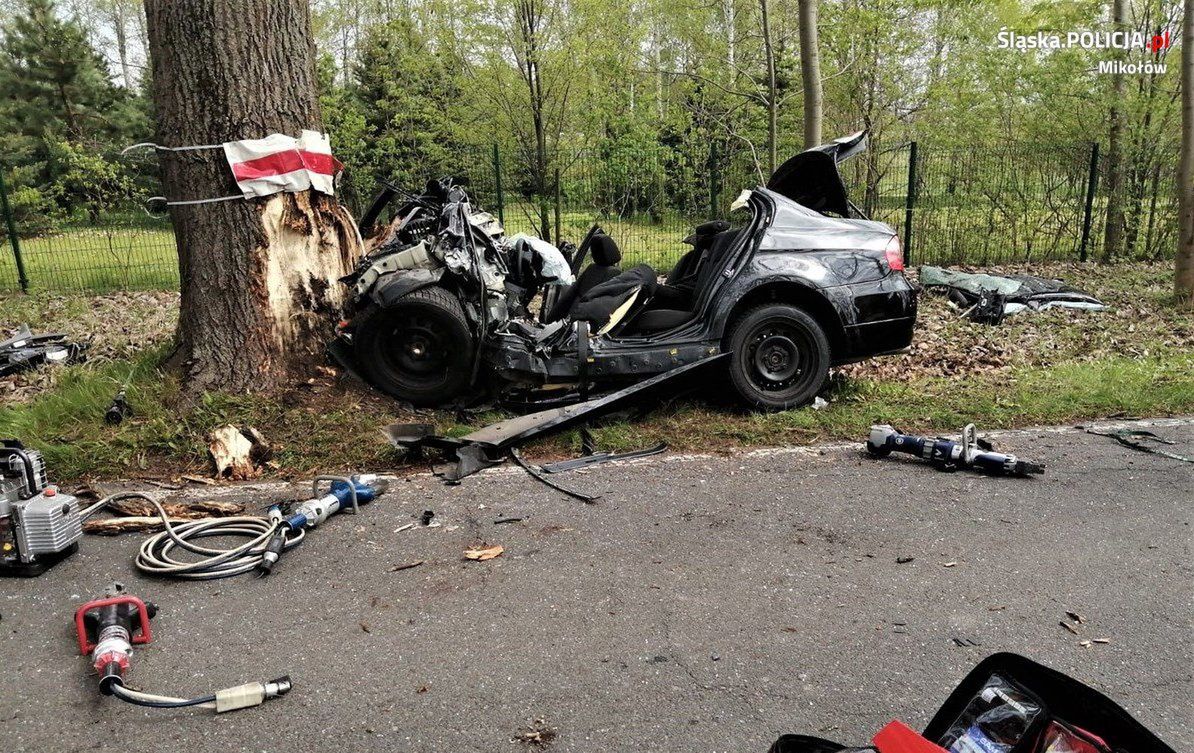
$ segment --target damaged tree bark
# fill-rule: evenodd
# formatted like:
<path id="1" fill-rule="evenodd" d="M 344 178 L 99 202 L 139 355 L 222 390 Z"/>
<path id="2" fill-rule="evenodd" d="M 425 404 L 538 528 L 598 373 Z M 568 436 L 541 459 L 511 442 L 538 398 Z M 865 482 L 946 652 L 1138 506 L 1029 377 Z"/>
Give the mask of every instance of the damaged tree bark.
<path id="1" fill-rule="evenodd" d="M 350 271 L 361 250 L 359 235 L 350 213 L 331 197 L 311 191 L 250 201 L 238 200 L 171 208 L 179 255 L 181 307 L 176 358 L 190 395 L 209 391 L 242 392 L 269 389 L 310 368 L 330 334 L 342 300 L 342 286 L 335 281 Z M 156 142 L 167 147 L 216 144 L 234 140 L 262 138 L 275 132 L 297 137 L 302 129 L 321 130 L 308 4 L 303 0 L 264 0 L 248 3 L 235 0 L 145 1 L 152 70 L 152 94 L 157 116 Z M 221 150 L 162 152 L 162 183 L 170 201 L 228 196 L 239 192 Z"/>

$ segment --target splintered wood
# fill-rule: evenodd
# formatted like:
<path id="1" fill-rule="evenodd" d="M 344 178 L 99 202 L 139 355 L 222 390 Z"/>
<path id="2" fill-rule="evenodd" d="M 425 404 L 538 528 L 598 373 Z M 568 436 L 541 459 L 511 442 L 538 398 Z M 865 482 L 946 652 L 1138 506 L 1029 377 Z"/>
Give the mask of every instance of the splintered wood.
<path id="1" fill-rule="evenodd" d="M 100 535 L 115 535 L 127 532 L 139 532 L 161 530 L 164 526 L 160 516 L 148 501 L 139 499 L 118 499 L 107 504 L 107 510 L 116 514 L 116 518 L 90 519 L 83 523 L 84 533 Z M 172 524 L 199 519 L 236 516 L 244 513 L 245 509 L 243 504 L 213 501 L 197 501 L 193 502 L 165 502 L 163 506 Z"/>

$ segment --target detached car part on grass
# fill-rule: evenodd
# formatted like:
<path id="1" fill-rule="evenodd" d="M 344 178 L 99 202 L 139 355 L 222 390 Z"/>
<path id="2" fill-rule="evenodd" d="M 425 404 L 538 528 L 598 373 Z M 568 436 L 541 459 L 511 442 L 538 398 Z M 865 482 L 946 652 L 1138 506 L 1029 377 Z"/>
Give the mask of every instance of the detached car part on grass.
<path id="1" fill-rule="evenodd" d="M 954 305 L 963 311 L 962 315 L 976 322 L 995 325 L 1001 323 L 1005 317 L 1025 310 L 1034 311 L 1057 307 L 1095 311 L 1104 311 L 1108 307 L 1099 300 L 1056 279 L 1049 279 L 1028 275 L 998 275 L 969 273 L 926 265 L 919 268 L 919 282 L 927 291 L 944 293 Z"/>
<path id="2" fill-rule="evenodd" d="M 509 239 L 493 216 L 473 208 L 463 187 L 448 179 L 430 182 L 423 194 L 394 201 L 402 192 L 388 185 L 361 220 L 368 254 L 344 283 L 352 287 L 351 301 L 331 353 L 384 392 L 419 406 L 443 405 L 481 390 L 531 406 L 584 400 L 590 390 L 615 389 L 725 352 L 731 384 L 741 401 L 755 409 L 782 410 L 810 402 L 824 385 L 830 367 L 905 349 L 911 341 L 916 311 L 915 291 L 904 277 L 900 244 L 892 227 L 863 218 L 847 197 L 837 163 L 865 149 L 865 134 L 860 133 L 796 155 L 777 170 L 767 186 L 744 191 L 734 204 L 736 223 L 712 222 L 701 224 L 686 241 L 692 247 L 660 283 L 660 272 L 643 263 L 623 271 L 617 242 L 595 225 L 577 249 L 522 236 Z"/>
<path id="3" fill-rule="evenodd" d="M 460 438 L 434 434 L 434 427 L 429 424 L 395 424 L 387 427 L 386 433 L 395 447 L 407 453 L 409 457 L 419 457 L 427 450 L 436 450 L 449 465 L 441 474 L 447 481 L 456 481 L 487 467 L 501 463 L 517 446 L 554 432 L 562 431 L 618 410 L 633 402 L 668 390 L 685 377 L 713 368 L 727 358 L 727 354 L 718 354 L 650 377 L 641 382 L 603 396 L 508 419 L 482 428 Z"/>
<path id="4" fill-rule="evenodd" d="M 13 336 L 0 342 L 0 377 L 34 369 L 44 364 L 62 364 L 75 363 L 83 360 L 87 345 L 82 343 L 67 342 L 67 334 L 57 333 L 34 334 L 27 324 L 21 326 Z"/>

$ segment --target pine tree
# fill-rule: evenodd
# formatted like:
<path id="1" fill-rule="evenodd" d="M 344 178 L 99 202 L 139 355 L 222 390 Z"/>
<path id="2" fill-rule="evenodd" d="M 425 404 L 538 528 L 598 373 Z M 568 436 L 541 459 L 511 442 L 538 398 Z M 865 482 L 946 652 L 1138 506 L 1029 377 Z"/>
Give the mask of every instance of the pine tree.
<path id="1" fill-rule="evenodd" d="M 24 197 L 22 225 L 41 226 L 53 211 L 48 202 L 54 198 L 68 208 L 72 197 L 54 184 L 68 168 L 53 158 L 65 141 L 95 153 L 109 152 L 148 132 L 145 101 L 114 85 L 103 59 L 90 44 L 85 30 L 77 21 L 62 18 L 53 0 L 24 0 L 21 12 L 9 20 L 0 43 L 0 164 L 7 168 L 11 191 Z"/>

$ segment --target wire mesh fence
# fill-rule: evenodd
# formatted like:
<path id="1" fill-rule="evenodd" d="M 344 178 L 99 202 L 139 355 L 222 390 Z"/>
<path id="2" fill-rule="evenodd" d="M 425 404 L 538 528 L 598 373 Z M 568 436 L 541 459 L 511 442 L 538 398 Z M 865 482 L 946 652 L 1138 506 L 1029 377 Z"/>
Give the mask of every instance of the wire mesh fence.
<path id="1" fill-rule="evenodd" d="M 1012 144 L 956 149 L 921 143 L 872 149 L 841 166 L 851 199 L 866 216 L 888 223 L 899 232 L 913 263 L 986 265 L 1014 261 L 1101 258 L 1107 208 L 1106 165 L 1093 144 L 1050 146 Z M 621 148 L 616 145 L 555 155 L 550 167 L 539 169 L 532 154 L 510 154 L 489 146 L 460 154 L 458 175 L 468 179 L 474 203 L 500 216 L 510 236 L 518 232 L 577 242 L 594 222 L 601 225 L 621 246 L 626 264 L 648 263 L 660 270 L 669 268 L 687 248 L 682 242 L 695 224 L 712 218 L 731 219 L 729 205 L 742 190 L 761 184 L 764 171 L 753 152 L 710 143 L 703 149 Z M 170 289 L 178 286 L 176 248 L 169 220 L 146 215 L 139 197 L 108 209 L 100 217 L 70 217 L 49 232 L 34 222 L 14 220 L 10 233 L 0 226 L 0 292 L 20 289 L 101 292 L 118 289 Z M 1172 255 L 1177 228 L 1176 163 L 1128 169 L 1123 176 L 1124 256 L 1150 259 Z M 349 175 L 341 195 L 360 216 L 374 189 Z"/>

